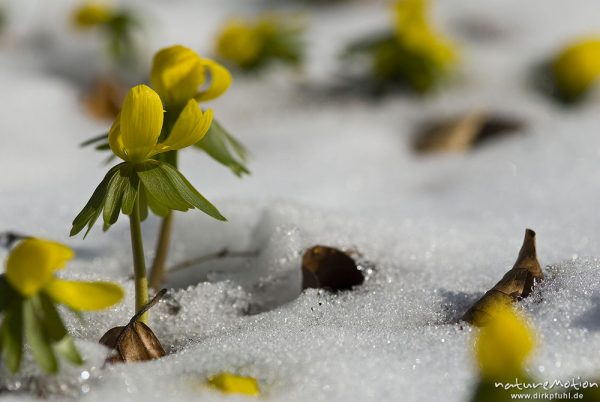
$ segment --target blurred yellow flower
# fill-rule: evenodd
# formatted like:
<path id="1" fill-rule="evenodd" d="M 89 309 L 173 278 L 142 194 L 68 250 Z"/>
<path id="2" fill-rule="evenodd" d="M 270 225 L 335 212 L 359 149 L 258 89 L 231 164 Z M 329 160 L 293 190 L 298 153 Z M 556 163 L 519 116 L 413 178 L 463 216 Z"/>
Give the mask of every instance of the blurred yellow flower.
<path id="1" fill-rule="evenodd" d="M 216 98 L 226 91 L 230 85 L 232 80 L 230 73 L 226 68 L 212 60 L 203 58 L 192 50 L 180 45 L 162 49 L 154 56 L 151 74 L 151 84 L 163 101 L 168 110 L 172 108 L 178 109 L 185 105 L 191 98 L 199 102 L 206 101 Z M 210 78 L 209 85 L 204 89 L 200 89 Z"/>
<path id="2" fill-rule="evenodd" d="M 75 9 L 72 17 L 75 25 L 81 28 L 86 28 L 95 26 L 106 23 L 113 18 L 113 9 L 105 4 L 94 2 L 86 2 L 86 3 Z"/>
<path id="3" fill-rule="evenodd" d="M 454 63 L 457 58 L 457 53 L 453 44 L 442 35 L 434 31 L 428 20 L 427 16 L 429 4 L 429 0 L 400 0 L 394 4 L 395 24 L 395 32 L 397 40 L 404 46 L 440 68 L 444 69 Z"/>
<path id="4" fill-rule="evenodd" d="M 130 90 L 123 103 L 122 109 L 112 126 L 109 133 L 109 144 L 112 151 L 123 160 L 134 163 L 142 162 L 157 154 L 169 151 L 181 149 L 194 144 L 204 137 L 212 122 L 213 113 L 210 109 L 204 112 L 199 107 L 194 99 L 189 100 L 177 119 L 166 140 L 158 143 L 163 126 L 163 107 L 159 95 L 146 85 L 138 85 Z"/>
<path id="5" fill-rule="evenodd" d="M 300 15 L 293 15 L 287 16 L 268 13 L 251 20 L 239 19 L 232 19 L 226 22 L 217 37 L 215 46 L 217 55 L 221 58 L 242 69 L 249 70 L 265 66 L 270 61 L 276 60 L 296 65 L 302 61 L 304 44 L 301 39 L 301 35 L 304 29 L 304 24 Z"/>
<path id="6" fill-rule="evenodd" d="M 222 372 L 208 379 L 208 383 L 215 388 L 225 393 L 234 393 L 256 396 L 260 395 L 260 391 L 258 383 L 253 377 L 245 377 L 226 372 Z"/>
<path id="7" fill-rule="evenodd" d="M 232 19 L 225 24 L 217 38 L 216 49 L 218 56 L 232 62 L 239 66 L 245 66 L 253 64 L 260 56 L 264 43 L 263 36 L 274 28 L 269 26 L 266 22 L 261 24 L 260 30 L 255 27 L 252 23 L 239 19 Z"/>
<path id="8" fill-rule="evenodd" d="M 587 92 L 600 77 L 600 36 L 595 36 L 582 39 L 566 47 L 558 54 L 553 63 L 552 67 L 552 71 L 555 83 L 559 91 L 568 98 L 576 98 Z"/>
<path id="9" fill-rule="evenodd" d="M 23 296 L 30 297 L 42 291 L 56 301 L 76 310 L 87 311 L 104 309 L 118 303 L 123 297 L 123 291 L 121 287 L 115 284 L 107 282 L 93 282 L 71 281 L 59 279 L 54 276 L 55 272 L 63 268 L 67 261 L 75 255 L 71 249 L 61 244 L 51 241 L 33 238 L 28 238 L 19 243 L 9 254 L 6 265 L 6 279 L 11 286 Z"/>
<path id="10" fill-rule="evenodd" d="M 495 313 L 490 321 L 479 332 L 475 345 L 475 350 L 481 373 L 483 377 L 492 380 L 512 380 L 519 376 L 523 373 L 525 361 L 530 354 L 534 347 L 534 332 L 525 321 L 523 317 L 510 306 L 499 304 L 493 307 Z"/>
<path id="11" fill-rule="evenodd" d="M 375 82 L 386 84 L 396 82 L 406 85 L 418 92 L 424 93 L 434 88 L 452 70 L 458 59 L 458 53 L 455 45 L 443 35 L 435 31 L 428 20 L 429 0 L 399 0 L 393 4 L 394 25 L 392 34 L 378 41 L 364 43 L 359 42 L 351 47 L 351 52 L 369 51 L 373 56 L 372 66 Z"/>
<path id="12" fill-rule="evenodd" d="M 397 36 L 401 37 L 410 31 L 421 31 L 428 30 L 429 25 L 427 15 L 429 4 L 429 0 L 398 0 L 393 6 L 395 31 Z"/>

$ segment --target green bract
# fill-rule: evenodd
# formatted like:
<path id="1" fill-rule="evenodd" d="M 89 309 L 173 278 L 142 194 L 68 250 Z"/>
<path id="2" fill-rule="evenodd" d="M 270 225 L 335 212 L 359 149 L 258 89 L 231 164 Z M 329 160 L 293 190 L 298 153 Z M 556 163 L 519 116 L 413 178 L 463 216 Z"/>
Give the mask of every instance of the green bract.
<path id="1" fill-rule="evenodd" d="M 53 302 L 46 294 L 42 293 L 26 298 L 17 293 L 7 284 L 4 275 L 0 275 L 0 291 L 2 295 L 0 302 L 0 312 L 4 313 L 4 318 L 1 329 L 0 338 L 0 347 L 4 363 L 13 373 L 18 371 L 20 366 L 24 342 L 30 346 L 34 358 L 41 368 L 50 373 L 58 372 L 57 354 L 75 364 L 81 364 L 83 361 L 72 339 L 68 333 L 60 316 Z"/>
<path id="2" fill-rule="evenodd" d="M 180 172 L 167 163 L 154 160 L 149 160 L 143 163 L 135 164 L 124 162 L 110 169 L 86 205 L 73 222 L 73 226 L 70 232 L 71 236 L 78 234 L 83 228 L 87 226 L 86 236 L 102 212 L 105 231 L 117 221 L 120 213 L 131 215 L 133 211 L 135 201 L 139 196 L 141 218 L 146 219 L 148 207 L 157 215 L 164 216 L 171 210 L 185 211 L 196 208 L 216 219 L 221 220 L 226 220 L 214 206 L 195 189 Z"/>
<path id="3" fill-rule="evenodd" d="M 205 151 L 208 155 L 221 164 L 229 168 L 235 175 L 240 177 L 244 174 L 251 174 L 245 164 L 247 160 L 248 152 L 244 145 L 236 139 L 219 123 L 213 119 L 212 125 L 203 139 L 195 144 L 194 146 Z"/>

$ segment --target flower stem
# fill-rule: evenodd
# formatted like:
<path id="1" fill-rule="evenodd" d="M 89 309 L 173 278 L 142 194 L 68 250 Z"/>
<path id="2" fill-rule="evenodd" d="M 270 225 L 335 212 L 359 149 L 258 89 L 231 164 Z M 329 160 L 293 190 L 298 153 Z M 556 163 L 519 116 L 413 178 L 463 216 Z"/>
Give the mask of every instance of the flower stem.
<path id="1" fill-rule="evenodd" d="M 170 247 L 171 237 L 173 222 L 173 211 L 169 211 L 166 216 L 162 218 L 159 236 L 156 245 L 154 261 L 151 268 L 149 286 L 156 290 L 159 290 L 165 277 L 165 267 Z M 178 155 L 177 151 L 171 151 L 160 155 L 162 161 L 170 164 L 177 169 L 178 165 Z M 171 119 L 168 113 L 165 117 L 166 121 L 165 126 L 171 127 Z"/>
<path id="2" fill-rule="evenodd" d="M 142 237 L 141 228 L 141 223 L 139 207 L 139 198 L 136 197 L 136 199 L 132 214 L 130 216 L 130 226 L 132 249 L 134 269 L 135 291 L 135 309 L 136 313 L 148 303 L 148 280 L 146 274 L 146 270 Z M 147 324 L 147 313 L 144 313 L 139 320 Z"/>
<path id="3" fill-rule="evenodd" d="M 149 286 L 158 290 L 162 283 L 165 273 L 165 265 L 169 250 L 173 221 L 173 212 L 169 211 L 167 215 L 162 220 L 159 235 L 156 246 L 156 253 L 151 270 L 149 282 Z"/>

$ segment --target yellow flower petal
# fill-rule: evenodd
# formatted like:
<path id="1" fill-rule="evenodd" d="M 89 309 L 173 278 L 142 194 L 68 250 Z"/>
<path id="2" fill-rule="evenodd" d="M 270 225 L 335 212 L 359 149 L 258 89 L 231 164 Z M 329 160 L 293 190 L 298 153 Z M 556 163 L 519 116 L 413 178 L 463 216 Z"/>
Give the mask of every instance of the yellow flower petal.
<path id="1" fill-rule="evenodd" d="M 409 31 L 411 32 L 416 30 L 423 31 L 428 30 L 427 14 L 429 5 L 429 1 L 425 0 L 399 0 L 394 5 L 395 29 L 397 35 L 402 36 Z"/>
<path id="2" fill-rule="evenodd" d="M 76 9 L 73 15 L 73 21 L 76 26 L 82 28 L 86 28 L 91 27 L 108 22 L 112 18 L 113 14 L 111 8 L 101 3 L 90 2 Z"/>
<path id="3" fill-rule="evenodd" d="M 161 132 L 163 121 L 163 107 L 159 95 L 146 85 L 139 85 L 132 88 L 127 95 L 124 101 L 120 117 L 120 136 L 122 144 L 122 148 L 127 155 L 127 161 L 134 162 L 140 162 L 147 158 L 150 153 L 154 150 Z"/>
<path id="4" fill-rule="evenodd" d="M 111 127 L 108 138 L 110 147 L 113 153 L 125 161 L 127 158 L 127 153 L 126 153 L 122 139 L 120 127 L 120 112 L 116 118 Z"/>
<path id="5" fill-rule="evenodd" d="M 194 97 L 197 92 L 199 87 L 205 82 L 205 77 L 206 73 L 200 56 L 192 50 L 181 45 L 177 45 L 160 50 L 154 57 L 151 74 L 151 84 L 156 90 L 167 106 L 175 108 L 184 104 L 190 99 Z"/>
<path id="6" fill-rule="evenodd" d="M 181 149 L 192 145 L 201 140 L 211 126 L 213 113 L 210 109 L 203 112 L 195 100 L 189 100 L 186 106 L 181 112 L 168 137 L 164 142 L 158 144 L 154 152 L 155 154 L 168 151 Z"/>
<path id="7" fill-rule="evenodd" d="M 559 89 L 567 96 L 576 97 L 588 91 L 592 86 L 600 77 L 600 37 L 586 38 L 574 43 L 562 50 L 556 58 L 552 66 L 553 70 L 554 78 Z"/>
<path id="8" fill-rule="evenodd" d="M 523 373 L 525 361 L 534 347 L 534 333 L 524 320 L 511 306 L 499 305 L 493 307 L 496 311 L 489 323 L 481 329 L 476 340 L 475 349 L 481 372 L 484 377 L 492 380 L 513 379 Z"/>
<path id="9" fill-rule="evenodd" d="M 55 279 L 48 283 L 44 290 L 54 300 L 76 310 L 85 311 L 101 310 L 112 306 L 120 302 L 124 295 L 123 289 L 118 285 L 108 282 L 93 282 L 71 281 Z"/>
<path id="10" fill-rule="evenodd" d="M 25 296 L 30 296 L 36 293 L 48 283 L 52 280 L 53 274 L 56 270 L 63 268 L 67 261 L 71 259 L 74 254 L 72 250 L 66 246 L 55 242 L 34 238 L 22 240 L 9 254 L 6 266 L 6 277 L 11 286 Z"/>
<path id="11" fill-rule="evenodd" d="M 203 59 L 202 63 L 206 68 L 210 74 L 210 86 L 205 90 L 196 95 L 195 99 L 200 102 L 211 100 L 217 98 L 227 90 L 231 84 L 232 80 L 230 72 L 222 65 L 209 59 Z"/>
<path id="12" fill-rule="evenodd" d="M 261 34 L 257 31 L 253 25 L 242 20 L 236 19 L 226 23 L 217 38 L 216 45 L 216 51 L 219 56 L 224 59 L 232 62 L 242 67 L 254 63 L 261 53 L 264 46 L 264 40 Z"/>
<path id="13" fill-rule="evenodd" d="M 251 377 L 245 377 L 226 372 L 222 372 L 208 379 L 208 383 L 215 388 L 225 393 L 233 393 L 257 396 L 260 394 L 260 389 L 257 380 Z"/>

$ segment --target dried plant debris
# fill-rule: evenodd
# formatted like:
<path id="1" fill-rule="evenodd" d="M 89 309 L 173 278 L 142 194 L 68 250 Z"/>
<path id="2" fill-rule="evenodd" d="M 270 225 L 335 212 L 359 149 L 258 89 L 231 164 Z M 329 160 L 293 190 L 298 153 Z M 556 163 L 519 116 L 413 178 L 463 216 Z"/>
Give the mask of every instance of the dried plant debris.
<path id="1" fill-rule="evenodd" d="M 536 234 L 533 230 L 527 229 L 525 235 L 524 241 L 515 264 L 493 288 L 487 292 L 463 315 L 462 320 L 477 326 L 484 326 L 492 316 L 491 312 L 493 307 L 498 304 L 508 304 L 528 296 L 537 282 L 544 279 L 544 275 L 537 257 L 535 238 Z"/>
<path id="2" fill-rule="evenodd" d="M 125 97 L 126 91 L 122 85 L 113 79 L 109 78 L 100 78 L 93 83 L 86 94 L 83 100 L 85 106 L 90 115 L 99 119 L 113 119 L 118 115 L 122 103 Z"/>
<path id="3" fill-rule="evenodd" d="M 139 320 L 141 316 L 159 301 L 166 294 L 166 289 L 163 289 L 148 303 L 135 314 L 127 325 L 113 328 L 106 332 L 98 342 L 114 350 L 107 359 L 107 363 L 130 362 L 145 361 L 163 357 L 166 353 L 159 340 L 148 326 Z"/>
<path id="4" fill-rule="evenodd" d="M 466 15 L 456 18 L 453 22 L 456 31 L 467 40 L 484 43 L 498 41 L 507 38 L 511 33 L 506 27 L 498 25 L 496 21 L 480 15 Z"/>
<path id="5" fill-rule="evenodd" d="M 488 113 L 483 111 L 473 111 L 457 117 L 433 121 L 420 127 L 414 145 L 415 151 L 421 153 L 456 152 L 465 152 L 490 140 L 506 135 L 520 133 L 525 125 L 522 120 L 511 117 Z"/>
<path id="6" fill-rule="evenodd" d="M 326 288 L 334 291 L 343 290 L 348 290 L 364 282 L 364 275 L 353 258 L 346 253 L 337 249 L 326 246 L 318 245 L 310 248 L 304 253 L 302 263 L 303 289 L 312 288 Z"/>

